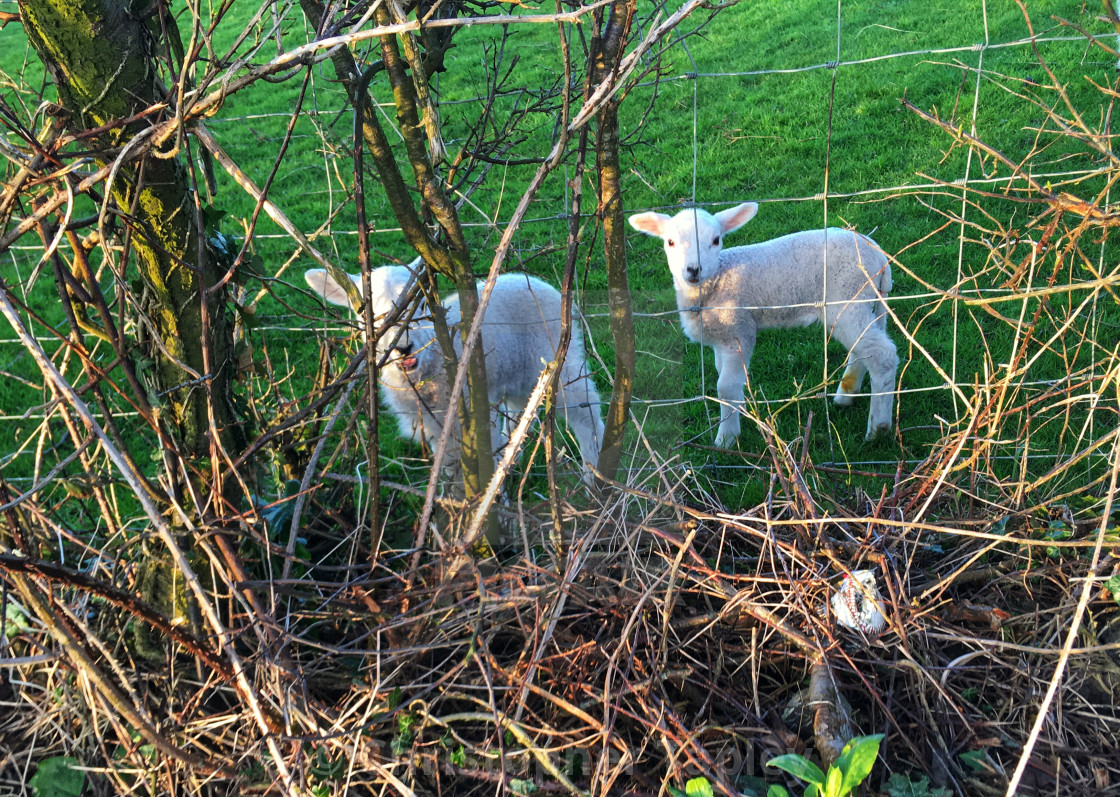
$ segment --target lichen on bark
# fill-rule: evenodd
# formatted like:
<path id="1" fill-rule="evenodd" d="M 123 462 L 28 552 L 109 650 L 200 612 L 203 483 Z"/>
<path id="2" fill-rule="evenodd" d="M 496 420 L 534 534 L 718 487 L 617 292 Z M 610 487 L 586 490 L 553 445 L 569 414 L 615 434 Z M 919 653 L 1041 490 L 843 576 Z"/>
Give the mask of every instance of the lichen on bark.
<path id="1" fill-rule="evenodd" d="M 144 355 L 152 360 L 150 395 L 162 397 L 162 418 L 171 425 L 165 430 L 177 440 L 183 456 L 193 460 L 198 472 L 207 473 L 211 417 L 227 451 L 240 450 L 241 436 L 230 395 L 233 370 L 232 318 L 226 308 L 225 291 L 205 291 L 220 279 L 197 223 L 187 172 L 180 158 L 166 151 L 155 158 L 138 148 L 136 157 L 126 159 L 109 189 L 118 216 L 131 225 L 131 258 L 145 286 L 145 312 L 159 341 L 149 346 Z M 71 129 L 108 128 L 88 143 L 102 163 L 113 160 L 119 148 L 172 111 L 159 109 L 169 94 L 159 85 L 151 31 L 132 4 L 113 0 L 20 0 L 20 15 L 30 40 L 54 80 Z M 153 110 L 142 118 L 123 123 L 148 108 Z"/>

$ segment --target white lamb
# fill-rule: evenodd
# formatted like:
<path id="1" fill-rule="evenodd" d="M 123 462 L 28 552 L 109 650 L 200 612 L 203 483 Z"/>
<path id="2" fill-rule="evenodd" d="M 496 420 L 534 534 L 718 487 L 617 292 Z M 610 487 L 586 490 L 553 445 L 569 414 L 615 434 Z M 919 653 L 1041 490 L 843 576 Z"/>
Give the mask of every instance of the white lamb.
<path id="1" fill-rule="evenodd" d="M 672 217 L 652 211 L 635 215 L 628 220 L 636 230 L 662 239 L 675 287 L 681 323 L 687 338 L 713 348 L 718 375 L 717 390 L 722 406 L 716 446 L 729 446 L 740 433 L 740 410 L 749 363 L 759 329 L 805 326 L 822 320 L 849 352 L 844 376 L 833 400 L 846 406 L 860 390 L 866 373 L 871 376 L 871 401 L 866 440 L 890 431 L 898 361 L 895 345 L 886 332 L 887 311 L 883 301 L 892 287 L 890 263 L 878 245 L 868 237 L 838 228 L 794 233 L 757 244 L 722 249 L 723 237 L 749 221 L 759 209 L 757 203 L 745 203 L 713 215 L 701 209 L 687 209 Z"/>
<path id="2" fill-rule="evenodd" d="M 505 426 L 498 411 L 499 404 L 514 418 L 522 412 L 545 364 L 554 359 L 561 332 L 561 294 L 554 288 L 536 278 L 521 274 L 499 275 L 488 305 L 481 331 L 491 409 L 492 443 L 496 454 L 505 443 Z M 449 388 L 444 359 L 431 322 L 421 323 L 422 307 L 410 321 L 406 310 L 403 330 L 387 329 L 378 337 L 378 358 L 386 363 L 378 373 L 385 400 L 396 418 L 402 434 L 435 449 L 449 405 Z M 599 395 L 588 373 L 577 313 L 573 308 L 575 321 L 557 392 L 557 409 L 578 441 L 586 481 L 591 477 L 587 467 L 597 464 L 604 428 L 599 411 Z M 371 271 L 372 313 L 382 323 L 402 299 L 414 275 L 406 266 L 384 266 Z M 309 269 L 304 276 L 311 288 L 330 304 L 350 306 L 345 292 L 324 269 Z M 455 424 L 446 461 L 452 471 L 458 466 L 460 444 L 457 409 L 452 407 L 451 416 Z M 448 327 L 454 330 L 461 320 L 458 296 L 453 294 L 443 301 Z M 461 338 L 453 331 L 456 356 L 461 355 Z M 361 290 L 360 276 L 349 276 Z"/>

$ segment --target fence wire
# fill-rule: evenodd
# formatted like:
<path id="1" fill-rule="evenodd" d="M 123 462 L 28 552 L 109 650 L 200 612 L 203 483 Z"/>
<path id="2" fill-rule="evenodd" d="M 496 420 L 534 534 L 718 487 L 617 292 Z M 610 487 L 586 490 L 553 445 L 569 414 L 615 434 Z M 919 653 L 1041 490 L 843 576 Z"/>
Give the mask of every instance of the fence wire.
<path id="1" fill-rule="evenodd" d="M 670 213 L 687 206 L 721 207 L 747 197 L 775 210 L 806 203 L 819 204 L 821 227 L 836 223 L 829 202 L 883 201 L 953 190 L 959 191 L 958 231 L 954 280 L 907 279 L 907 256 L 903 253 L 895 262 L 896 286 L 888 300 L 896 323 L 905 326 L 913 321 L 894 308 L 937 304 L 937 314 L 951 314 L 951 346 L 947 362 L 937 358 L 948 379 L 938 384 L 917 384 L 907 377 L 905 356 L 896 395 L 898 423 L 904 428 L 925 426 L 925 418 L 909 418 L 908 397 L 941 392 L 954 395 L 953 416 L 943 420 L 950 425 L 960 422 L 965 408 L 958 398 L 973 386 L 977 375 L 972 368 L 961 370 L 960 331 L 963 307 L 974 304 L 1030 300 L 1043 295 L 1033 289 L 979 284 L 969 267 L 966 243 L 970 238 L 972 192 L 1007 192 L 1021 176 L 974 174 L 974 150 L 969 147 L 960 177 L 867 186 L 855 191 L 835 191 L 829 183 L 829 164 L 826 160 L 820 173 L 820 191 L 812 194 L 730 196 L 704 181 L 698 155 L 718 134 L 700 123 L 706 96 L 718 97 L 725 83 L 773 77 L 796 79 L 816 71 L 832 76 L 825 104 L 829 118 L 826 154 L 836 146 L 832 132 L 846 120 L 832 118 L 837 83 L 850 71 L 896 60 L 975 54 L 970 109 L 962 109 L 970 135 L 976 137 L 985 72 L 984 59 L 988 52 L 1019 51 L 1026 59 L 1047 46 L 1085 44 L 1085 36 L 1038 35 L 993 42 L 989 35 L 986 3 L 981 5 L 984 35 L 981 42 L 957 45 L 934 41 L 925 49 L 907 49 L 857 58 L 844 58 L 845 30 L 843 3 L 837 3 L 835 25 L 835 59 L 809 64 L 787 63 L 775 68 L 734 70 L 704 68 L 711 62 L 699 63 L 682 38 L 658 57 L 688 64 L 689 71 L 638 82 L 631 91 L 662 90 L 676 82 L 690 87 L 690 186 L 687 202 L 627 208 L 629 212 L 656 210 Z M 292 146 L 322 152 L 321 166 L 278 171 L 277 186 L 299 180 L 301 199 L 324 205 L 322 226 L 310 236 L 312 241 L 326 241 L 340 262 L 346 263 L 352 244 L 339 248 L 339 242 L 353 241 L 358 231 L 335 216 L 350 198 L 338 188 L 339 140 L 329 132 L 339 127 L 340 113 L 326 97 L 322 74 L 312 69 L 310 84 L 311 107 L 301 112 L 315 132 L 293 135 Z M 695 395 L 663 397 L 635 394 L 636 407 L 679 407 L 690 404 L 702 407 L 710 430 L 719 414 L 712 396 L 710 354 L 703 365 L 706 349 L 689 343 L 668 353 L 680 358 L 680 371 L 699 374 Z M 279 139 L 258 132 L 253 125 L 288 125 L 292 115 L 281 112 L 234 113 L 217 116 L 208 124 L 232 151 L 246 132 L 266 145 Z M 828 353 L 828 329 L 820 340 L 825 353 L 819 384 L 806 387 L 794 395 L 755 395 L 751 403 L 762 411 L 787 405 L 793 399 L 824 395 L 837 378 Z M 299 265 L 286 233 L 260 230 L 253 237 L 263 251 L 281 252 L 287 247 L 291 254 L 273 276 L 299 285 Z M 1042 170 L 1031 175 L 1036 182 L 1074 185 L 1102 174 L 1098 167 Z M 467 203 L 464 207 L 464 228 L 484 237 L 486 231 L 504 228 L 506 220 Z M 565 224 L 570 209 L 565 186 L 561 213 L 529 216 L 521 224 L 529 238 L 534 230 Z M 401 230 L 381 217 L 373 234 L 385 252 L 400 253 Z M 850 451 L 838 452 L 830 436 L 828 460 L 858 468 L 887 462 L 881 455 L 865 459 Z M 296 337 L 307 330 L 307 322 L 286 325 L 280 316 L 261 322 L 259 332 Z M 35 246 L 13 246 L 10 256 L 19 273 L 25 276 L 39 254 Z M 586 320 L 602 334 L 607 313 L 595 310 L 594 289 L 581 296 Z M 666 309 L 647 313 L 635 307 L 634 317 L 640 320 L 671 319 L 677 314 L 670 299 L 666 298 Z M 34 409 L 7 407 L 0 420 L 25 423 L 34 415 Z M 481 95 L 440 98 L 447 107 L 479 105 L 487 99 Z M 632 271 L 641 274 L 648 268 L 641 242 L 632 243 Z M 0 337 L 0 352 L 9 351 L 6 361 L 19 358 L 18 341 L 7 335 Z M 1108 290 L 1107 237 L 1100 242 L 1098 261 Z M 1044 388 L 1059 376 L 1022 379 L 1021 388 Z M 384 123 L 393 127 L 392 103 L 379 103 Z M 781 333 L 774 333 L 759 349 L 782 346 Z M 598 375 L 601 384 L 610 380 L 609 363 L 604 362 Z M 829 402 L 813 404 L 824 413 L 825 423 L 831 425 Z M 1102 323 L 1094 309 L 1087 324 L 1095 329 Z M 1027 452 L 1027 458 L 1048 459 L 1046 454 Z M 953 32 L 940 30 L 930 35 L 940 39 Z M 313 32 L 305 29 L 300 44 L 310 40 Z M 755 380 L 765 389 L 766 376 L 760 373 Z M 895 340 L 905 345 L 893 323 Z M 40 342 L 49 343 L 50 335 L 38 335 Z M 902 456 L 901 461 L 915 462 L 918 458 Z M 1090 416 L 1094 435 L 1099 424 Z M 751 109 L 745 108 L 742 115 L 749 120 Z M 796 49 L 786 59 L 796 60 Z M 994 251 L 999 242 L 988 241 Z"/>

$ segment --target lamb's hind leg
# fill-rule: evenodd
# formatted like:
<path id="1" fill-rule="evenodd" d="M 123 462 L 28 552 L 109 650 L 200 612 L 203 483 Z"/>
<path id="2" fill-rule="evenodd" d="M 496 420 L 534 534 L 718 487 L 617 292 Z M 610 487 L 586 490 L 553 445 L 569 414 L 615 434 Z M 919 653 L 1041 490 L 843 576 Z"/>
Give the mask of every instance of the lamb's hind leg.
<path id="1" fill-rule="evenodd" d="M 847 406 L 851 404 L 855 395 L 860 393 L 864 379 L 868 371 L 867 363 L 863 358 L 854 356 L 850 351 L 847 360 L 846 369 L 834 397 L 835 403 L 842 406 Z"/>
<path id="2" fill-rule="evenodd" d="M 573 363 L 566 363 L 560 377 L 560 385 L 557 395 L 558 414 L 562 417 L 578 443 L 583 464 L 583 480 L 589 484 L 593 481 L 590 468 L 597 467 L 604 433 L 604 424 L 601 417 L 599 393 L 584 367 L 569 367 Z"/>
<path id="3" fill-rule="evenodd" d="M 895 344 L 885 333 L 870 329 L 866 336 L 857 346 L 861 360 L 865 363 L 871 379 L 871 399 L 866 438 L 871 441 L 882 434 L 889 433 L 892 427 L 894 395 L 896 391 L 898 357 Z"/>
<path id="4" fill-rule="evenodd" d="M 718 374 L 717 393 L 721 403 L 721 418 L 715 442 L 715 447 L 732 447 L 740 433 L 740 412 L 744 404 L 744 389 L 746 381 L 747 369 L 753 348 L 753 341 L 735 347 L 728 345 L 713 347 Z"/>

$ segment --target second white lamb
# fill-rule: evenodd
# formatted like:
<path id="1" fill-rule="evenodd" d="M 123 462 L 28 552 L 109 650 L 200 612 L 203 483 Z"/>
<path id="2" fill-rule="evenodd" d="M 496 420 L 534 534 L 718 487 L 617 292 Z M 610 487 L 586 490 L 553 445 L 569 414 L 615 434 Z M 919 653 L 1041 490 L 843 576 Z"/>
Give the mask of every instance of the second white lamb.
<path id="1" fill-rule="evenodd" d="M 662 239 L 674 284 L 682 327 L 688 338 L 713 348 L 718 375 L 717 392 L 722 404 L 716 446 L 730 446 L 738 436 L 747 372 L 759 329 L 804 326 L 820 321 L 848 351 L 846 370 L 833 400 L 846 406 L 860 390 L 865 376 L 870 374 L 871 402 L 866 434 L 868 441 L 891 430 L 898 361 L 897 349 L 886 331 L 887 311 L 884 301 L 892 286 L 890 263 L 874 240 L 853 231 L 834 228 L 794 233 L 760 243 L 723 249 L 724 236 L 751 220 L 758 210 L 757 203 L 744 203 L 713 215 L 702 209 L 686 209 L 672 217 L 651 211 L 630 216 L 629 223 L 637 230 Z"/>
<path id="2" fill-rule="evenodd" d="M 561 334 L 561 293 L 545 282 L 524 274 L 499 275 L 487 308 L 481 330 L 491 410 L 492 442 L 496 454 L 505 443 L 505 425 L 501 410 L 515 419 L 522 412 L 545 364 L 555 358 Z M 403 434 L 434 449 L 448 414 L 450 389 L 443 356 L 430 321 L 422 319 L 422 308 L 411 321 L 406 311 L 400 327 L 378 332 L 378 357 L 385 362 L 379 373 L 382 393 Z M 561 372 L 557 397 L 558 417 L 564 420 L 576 438 L 584 464 L 584 479 L 590 481 L 589 467 L 597 464 L 604 428 L 599 409 L 599 395 L 588 372 L 577 312 L 572 308 L 576 321 Z M 371 271 L 371 301 L 373 314 L 380 325 L 401 304 L 415 275 L 404 266 L 384 266 Z M 308 285 L 327 302 L 341 306 L 350 306 L 345 292 L 324 269 L 311 269 L 304 273 Z M 450 416 L 455 425 L 446 459 L 452 471 L 457 467 L 460 444 L 457 412 L 452 406 Z M 442 302 L 448 327 L 454 330 L 461 320 L 458 296 L 453 294 Z M 452 333 L 456 357 L 462 355 L 460 335 Z M 361 290 L 359 275 L 349 276 Z"/>

